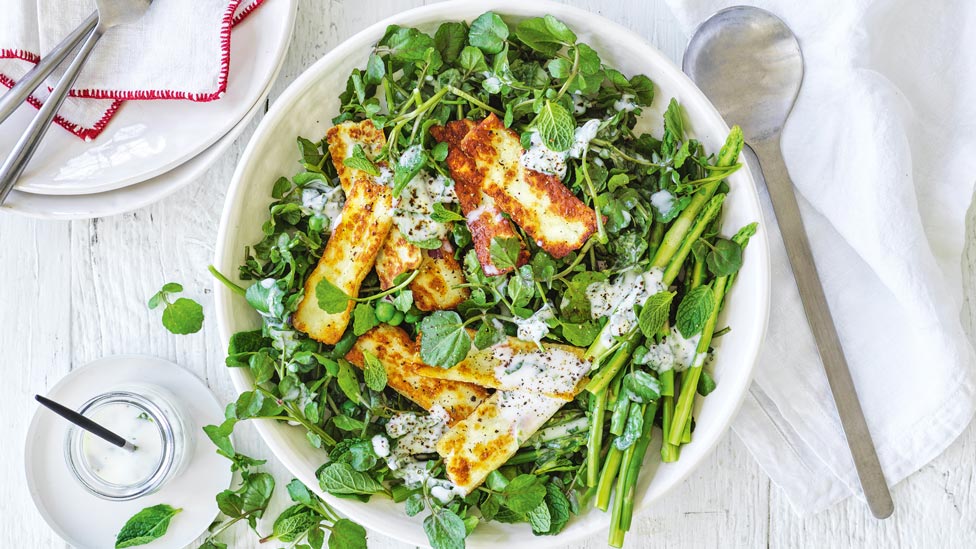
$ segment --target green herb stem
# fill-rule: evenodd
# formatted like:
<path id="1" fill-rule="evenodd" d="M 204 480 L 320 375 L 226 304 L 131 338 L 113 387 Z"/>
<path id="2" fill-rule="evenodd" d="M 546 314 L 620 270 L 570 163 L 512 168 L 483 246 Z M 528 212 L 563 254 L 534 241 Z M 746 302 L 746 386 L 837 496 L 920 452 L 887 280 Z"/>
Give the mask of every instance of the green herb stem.
<path id="1" fill-rule="evenodd" d="M 240 286 L 231 281 L 216 269 L 213 265 L 209 265 L 208 270 L 215 278 L 226 286 L 230 290 L 242 297 L 246 295 L 246 290 Z"/>
<path id="2" fill-rule="evenodd" d="M 453 94 L 464 99 L 473 104 L 489 112 L 491 112 L 499 116 L 504 116 L 504 112 L 494 108 L 468 93 L 454 86 L 448 86 L 447 89 Z"/>

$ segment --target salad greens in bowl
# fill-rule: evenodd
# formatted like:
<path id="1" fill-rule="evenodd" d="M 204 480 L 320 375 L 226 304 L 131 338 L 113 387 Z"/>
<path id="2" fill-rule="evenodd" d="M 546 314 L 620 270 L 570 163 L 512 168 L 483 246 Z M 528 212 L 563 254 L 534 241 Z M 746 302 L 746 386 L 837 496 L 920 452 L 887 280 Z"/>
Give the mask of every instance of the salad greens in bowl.
<path id="1" fill-rule="evenodd" d="M 769 264 L 755 186 L 741 160 L 742 131 L 728 128 L 698 90 L 656 50 L 629 31 L 584 11 L 552 3 L 454 2 L 409 11 L 359 33 L 312 66 L 283 94 L 263 121 L 241 159 L 225 205 L 215 265 L 218 321 L 240 400 L 227 411 L 234 420 L 255 419 L 267 444 L 294 474 L 349 517 L 374 530 L 417 544 L 439 547 L 495 546 L 519 541 L 554 547 L 605 528 L 610 546 L 620 547 L 637 511 L 680 483 L 723 435 L 749 383 L 767 317 Z"/>

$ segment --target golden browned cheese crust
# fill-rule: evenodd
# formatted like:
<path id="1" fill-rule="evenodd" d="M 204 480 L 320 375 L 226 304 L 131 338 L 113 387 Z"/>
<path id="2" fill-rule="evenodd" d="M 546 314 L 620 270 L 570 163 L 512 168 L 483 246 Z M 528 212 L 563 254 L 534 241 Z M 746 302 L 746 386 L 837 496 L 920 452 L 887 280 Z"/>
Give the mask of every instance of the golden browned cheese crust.
<path id="1" fill-rule="evenodd" d="M 370 159 L 374 158 L 379 155 L 386 143 L 385 135 L 382 130 L 376 128 L 369 119 L 358 123 L 349 121 L 334 126 L 328 130 L 326 137 L 331 158 L 339 176 L 340 184 L 344 192 L 348 194 L 352 186 L 352 182 L 361 171 L 344 165 L 343 160 L 352 156 L 355 145 L 359 144 Z"/>
<path id="2" fill-rule="evenodd" d="M 446 240 L 441 248 L 433 250 L 425 250 L 419 273 L 411 283 L 410 288 L 413 293 L 414 303 L 421 311 L 449 310 L 457 308 L 460 303 L 468 299 L 470 292 L 468 288 L 459 286 L 466 283 L 462 267 L 455 258 L 452 247 Z"/>
<path id="3" fill-rule="evenodd" d="M 329 239 L 316 267 L 304 284 L 305 294 L 292 319 L 293 326 L 318 341 L 328 344 L 335 344 L 342 336 L 348 324 L 354 303 L 350 301 L 345 310 L 339 313 L 328 313 L 319 307 L 316 295 L 316 287 L 322 279 L 326 279 L 352 297 L 358 296 L 361 283 L 372 268 L 377 254 L 392 226 L 392 195 L 388 187 L 372 182 L 368 175 L 359 172 L 347 196 L 341 219 Z"/>
<path id="4" fill-rule="evenodd" d="M 400 274 L 419 268 L 424 258 L 421 249 L 407 241 L 397 227 L 393 226 L 376 259 L 375 269 L 380 281 L 380 285 L 383 290 L 388 289 L 394 285 L 394 281 Z"/>
<path id="5" fill-rule="evenodd" d="M 561 258 L 580 247 L 596 229 L 595 212 L 578 199 L 557 177 L 525 168 L 520 164 L 523 151 L 518 134 L 504 126 L 496 115 L 492 114 L 466 134 L 459 145 L 479 169 L 482 190 L 494 199 L 498 208 L 509 215 L 537 244 L 555 258 Z"/>
<path id="6" fill-rule="evenodd" d="M 402 328 L 382 324 L 359 337 L 345 358 L 362 369 L 364 362 L 363 352 L 368 352 L 377 358 L 386 370 L 388 386 L 428 411 L 437 404 L 446 410 L 451 419 L 449 424 L 452 425 L 469 416 L 488 395 L 487 390 L 474 384 L 456 381 L 434 379 L 420 375 L 416 370 L 423 364 L 419 355 L 419 347 Z"/>
<path id="7" fill-rule="evenodd" d="M 486 275 L 494 276 L 510 272 L 513 268 L 500 269 L 492 262 L 490 254 L 490 245 L 493 238 L 518 238 L 521 244 L 518 266 L 527 263 L 529 256 L 528 251 L 508 219 L 504 217 L 492 198 L 483 192 L 481 185 L 484 177 L 474 160 L 461 150 L 460 143 L 470 130 L 475 127 L 475 122 L 465 119 L 450 122 L 445 126 L 436 126 L 431 128 L 431 134 L 437 141 L 448 143 L 449 151 L 446 161 L 455 182 L 455 189 L 462 212 L 465 216 L 475 251 Z"/>
<path id="8" fill-rule="evenodd" d="M 508 366 L 521 355 L 538 351 L 538 346 L 532 342 L 524 341 L 509 336 L 503 343 L 481 350 L 474 350 L 464 359 L 453 367 L 447 369 L 426 365 L 418 367 L 418 373 L 428 377 L 468 382 L 484 387 L 508 391 L 521 389 L 533 392 L 533 387 L 514 385 L 498 376 L 499 367 Z M 567 402 L 573 400 L 586 384 L 588 380 L 584 374 L 589 370 L 589 366 L 581 369 L 578 374 L 561 384 L 547 384 L 541 394 Z M 547 351 L 553 349 L 568 352 L 582 361 L 585 354 L 585 349 L 567 345 L 547 343 L 545 347 Z"/>

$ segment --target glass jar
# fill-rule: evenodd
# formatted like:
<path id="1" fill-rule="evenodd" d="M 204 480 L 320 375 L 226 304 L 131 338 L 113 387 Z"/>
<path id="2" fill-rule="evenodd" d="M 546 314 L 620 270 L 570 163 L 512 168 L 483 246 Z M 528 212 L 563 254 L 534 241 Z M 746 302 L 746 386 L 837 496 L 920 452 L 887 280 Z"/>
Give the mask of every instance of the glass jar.
<path id="1" fill-rule="evenodd" d="M 136 445 L 135 451 L 120 448 L 74 425 L 68 427 L 65 440 L 65 457 L 69 469 L 84 488 L 94 495 L 107 500 L 122 501 L 132 500 L 154 493 L 180 473 L 188 457 L 192 455 L 191 438 L 186 435 L 184 415 L 174 397 L 159 387 L 147 385 L 129 385 L 92 398 L 79 409 L 80 413 Z"/>

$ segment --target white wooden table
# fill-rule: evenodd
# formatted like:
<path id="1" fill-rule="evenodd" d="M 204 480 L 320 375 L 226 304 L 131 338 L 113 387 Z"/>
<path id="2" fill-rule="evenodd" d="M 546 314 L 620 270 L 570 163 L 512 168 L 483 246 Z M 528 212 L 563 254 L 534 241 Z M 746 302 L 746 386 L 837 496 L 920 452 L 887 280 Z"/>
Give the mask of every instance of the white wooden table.
<path id="1" fill-rule="evenodd" d="M 0 407 L 0 548 L 65 547 L 33 507 L 25 485 L 22 445 L 34 405 L 31 395 L 43 392 L 72 369 L 103 356 L 124 353 L 147 353 L 173 360 L 205 379 L 220 398 L 231 401 L 235 394 L 223 365 L 225 350 L 218 341 L 211 296 L 213 282 L 206 269 L 213 255 L 214 241 L 225 191 L 239 156 L 261 118 L 260 114 L 227 153 L 199 180 L 157 204 L 125 215 L 87 221 L 43 222 L 0 213 L 0 349 L 4 373 Z M 678 489 L 640 517 L 627 539 L 629 547 L 828 547 L 976 547 L 976 428 L 971 427 L 946 453 L 893 489 L 896 506 L 894 517 L 881 523 L 872 518 L 864 505 L 850 500 L 814 517 L 798 518 L 735 436 L 727 435 L 704 465 Z M 335 45 L 373 22 L 423 2 L 402 0 L 302 0 L 287 61 L 269 99 L 272 103 L 298 74 Z M 598 0 L 570 1 L 642 33 L 673 59 L 679 61 L 686 39 L 666 6 L 657 1 L 602 2 Z M 172 336 L 161 327 L 158 312 L 148 310 L 145 301 L 167 281 L 182 282 L 190 296 L 202 302 L 208 316 L 202 332 L 189 336 Z M 278 480 L 280 500 L 291 475 L 271 456 L 250 426 L 241 426 L 237 440 L 241 451 L 267 459 Z M 234 548 L 258 548 L 255 537 L 241 528 L 225 540 Z M 404 547 L 394 540 L 370 533 L 370 548 Z M 605 547 L 605 533 L 587 540 L 582 547 Z"/>

